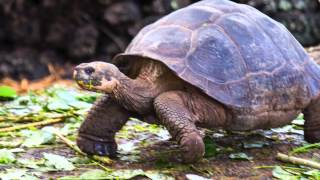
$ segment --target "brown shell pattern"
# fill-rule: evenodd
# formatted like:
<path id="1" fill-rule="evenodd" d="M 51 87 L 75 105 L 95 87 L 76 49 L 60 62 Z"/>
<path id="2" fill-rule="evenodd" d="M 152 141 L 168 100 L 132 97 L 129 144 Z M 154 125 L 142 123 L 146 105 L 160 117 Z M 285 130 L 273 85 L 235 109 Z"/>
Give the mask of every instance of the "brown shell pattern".
<path id="1" fill-rule="evenodd" d="M 301 108 L 313 98 L 319 95 L 320 83 L 320 68 L 306 53 L 303 48 L 284 26 L 253 8 L 249 6 L 225 0 L 204 0 L 182 9 L 176 11 L 166 16 L 154 23 L 143 28 L 130 44 L 125 52 L 115 57 L 115 63 L 119 60 L 130 60 L 132 55 L 146 57 L 163 62 L 181 78 L 202 90 L 208 95 L 231 108 L 260 108 L 268 111 L 277 109 L 282 110 L 296 108 Z"/>

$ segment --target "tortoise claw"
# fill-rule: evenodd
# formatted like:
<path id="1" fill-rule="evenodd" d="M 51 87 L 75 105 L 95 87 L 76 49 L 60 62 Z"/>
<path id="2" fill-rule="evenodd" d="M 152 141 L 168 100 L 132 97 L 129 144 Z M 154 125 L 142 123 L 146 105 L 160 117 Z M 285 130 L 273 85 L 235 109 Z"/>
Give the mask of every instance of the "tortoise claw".
<path id="1" fill-rule="evenodd" d="M 198 133 L 191 133 L 190 135 L 182 138 L 180 142 L 180 145 L 183 151 L 182 157 L 184 163 L 193 163 L 198 161 L 204 156 L 205 148 L 202 138 Z"/>
<path id="2" fill-rule="evenodd" d="M 82 151 L 90 155 L 96 155 L 103 156 L 116 157 L 116 154 L 117 146 L 113 139 L 113 141 L 97 141 L 90 138 L 90 139 L 79 135 L 77 139 L 77 144 Z M 97 139 L 99 139 L 98 137 Z"/>
<path id="3" fill-rule="evenodd" d="M 107 156 L 114 157 L 116 155 L 116 151 L 114 149 L 113 151 L 112 144 L 105 144 L 97 143 L 93 146 L 95 146 L 94 148 L 94 152 L 98 155 L 103 156 Z"/>

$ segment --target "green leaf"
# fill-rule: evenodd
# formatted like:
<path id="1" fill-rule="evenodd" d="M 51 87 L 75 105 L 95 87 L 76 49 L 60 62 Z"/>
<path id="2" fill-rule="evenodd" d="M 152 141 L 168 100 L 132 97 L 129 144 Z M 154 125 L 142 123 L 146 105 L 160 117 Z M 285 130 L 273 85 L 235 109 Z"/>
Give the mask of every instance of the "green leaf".
<path id="1" fill-rule="evenodd" d="M 294 154 L 295 153 L 303 153 L 308 152 L 313 149 L 317 149 L 320 148 L 320 143 L 316 143 L 312 144 L 307 144 L 301 147 L 294 148 L 294 149 L 290 152 Z"/>
<path id="2" fill-rule="evenodd" d="M 144 176 L 145 174 L 143 170 L 139 169 L 129 169 L 127 170 L 118 170 L 111 173 L 111 177 L 112 176 L 116 179 L 130 179 L 136 176 L 140 175 Z"/>
<path id="3" fill-rule="evenodd" d="M 80 93 L 70 90 L 60 89 L 56 91 L 55 91 L 53 96 L 54 100 L 53 103 L 49 104 L 48 107 L 51 111 L 52 109 L 57 110 L 68 110 L 67 106 L 71 106 L 77 109 L 88 109 L 93 105 L 90 103 L 79 100 L 76 96 L 79 96 Z"/>
<path id="4" fill-rule="evenodd" d="M 269 144 L 268 142 L 260 141 L 257 141 L 253 142 L 245 142 L 243 143 L 243 147 L 247 149 L 254 148 L 261 148 L 266 145 L 270 145 Z"/>
<path id="5" fill-rule="evenodd" d="M 12 99 L 16 97 L 17 96 L 16 91 L 12 88 L 8 86 L 0 86 L 0 97 L 4 98 L 8 98 Z"/>
<path id="6" fill-rule="evenodd" d="M 48 153 L 43 153 L 43 155 L 46 161 L 45 164 L 46 166 L 55 168 L 57 170 L 61 170 L 70 171 L 75 169 L 74 165 L 66 158 L 62 156 L 54 154 Z"/>
<path id="7" fill-rule="evenodd" d="M 76 109 L 88 109 L 92 107 L 92 104 L 86 102 L 80 101 L 73 101 L 75 102 L 71 102 L 67 104 L 75 108 Z"/>
<path id="8" fill-rule="evenodd" d="M 311 170 L 306 172 L 303 172 L 303 174 L 309 176 L 309 177 L 313 177 L 314 179 L 319 180 L 320 178 L 320 171 L 316 169 Z"/>
<path id="9" fill-rule="evenodd" d="M 299 179 L 298 176 L 296 176 L 284 170 L 279 166 L 277 166 L 273 169 L 272 174 L 273 176 L 279 179 L 284 180 L 297 180 Z"/>
<path id="10" fill-rule="evenodd" d="M 301 112 L 296 119 L 299 120 L 304 120 L 304 116 Z"/>
<path id="11" fill-rule="evenodd" d="M 14 162 L 16 159 L 14 153 L 7 149 L 0 149 L 0 163 L 3 164 L 8 164 Z"/>
<path id="12" fill-rule="evenodd" d="M 6 173 L 2 173 L 0 174 L 0 178 L 3 180 L 7 180 L 20 179 L 26 174 L 27 170 L 23 169 L 8 169 Z"/>
<path id="13" fill-rule="evenodd" d="M 26 151 L 22 148 L 14 148 L 9 150 L 11 151 L 9 152 L 16 153 L 21 153 Z"/>
<path id="14" fill-rule="evenodd" d="M 0 143 L 0 147 L 4 147 L 11 148 L 18 147 L 20 144 L 21 146 L 22 140 L 18 139 L 16 139 L 13 141 L 4 140 L 2 141 L 1 139 Z"/>
<path id="15" fill-rule="evenodd" d="M 81 101 L 88 102 L 86 103 L 91 103 L 91 104 L 95 102 L 97 98 L 98 97 L 102 95 L 99 93 L 89 92 L 85 92 L 87 93 L 81 93 L 80 95 L 80 93 L 76 95 L 76 98 Z"/>
<path id="16" fill-rule="evenodd" d="M 145 171 L 145 176 L 146 176 L 151 179 L 154 180 L 175 180 L 175 178 L 166 174 L 158 172 L 159 171 L 147 171 L 146 173 Z"/>
<path id="17" fill-rule="evenodd" d="M 84 174 L 81 174 L 79 178 L 82 179 L 101 179 L 106 178 L 107 174 L 105 171 L 98 169 L 94 169 L 96 170 L 92 170 L 82 173 Z"/>
<path id="18" fill-rule="evenodd" d="M 298 125 L 299 126 L 303 126 L 305 122 L 304 119 L 296 119 L 292 121 L 291 124 Z"/>
<path id="19" fill-rule="evenodd" d="M 109 171 L 105 171 L 98 169 L 93 169 L 95 170 L 90 170 L 86 172 L 85 172 L 78 177 L 76 176 L 70 176 L 60 177 L 59 180 L 74 179 L 86 180 L 90 179 L 94 180 L 105 179 L 131 179 L 137 176 L 145 176 L 153 180 L 174 180 L 174 178 L 172 177 L 156 171 L 150 171 L 144 172 L 143 170 L 139 169 L 128 169 Z"/>
<path id="20" fill-rule="evenodd" d="M 233 153 L 229 155 L 229 158 L 239 160 L 247 160 L 251 161 L 253 158 L 254 157 L 250 157 L 246 154 L 241 152 L 239 153 Z"/>
<path id="21" fill-rule="evenodd" d="M 90 180 L 108 179 L 112 179 L 112 177 L 105 171 L 98 169 L 92 169 L 94 170 L 90 170 L 83 173 L 78 177 L 76 176 L 66 176 L 58 178 L 58 180 L 68 180 L 72 179 L 87 180 L 92 179 Z"/>
<path id="22" fill-rule="evenodd" d="M 23 169 L 9 169 L 5 171 L 7 172 L 5 173 L 0 173 L 0 178 L 3 180 L 37 180 L 38 178 L 34 176 L 30 175 L 27 174 L 27 170 Z"/>
<path id="23" fill-rule="evenodd" d="M 140 169 L 125 169 L 121 170 L 116 170 L 110 173 L 111 177 L 114 177 L 111 179 L 131 179 L 137 176 L 145 176 L 153 180 L 174 180 L 174 178 L 170 176 L 169 176 L 157 171 L 146 171 L 146 172 Z"/>
<path id="24" fill-rule="evenodd" d="M 55 100 L 57 101 L 52 101 L 48 103 L 47 108 L 52 111 L 58 111 L 63 110 L 61 111 L 69 110 L 73 107 L 70 107 L 65 101 L 59 100 Z"/>
<path id="25" fill-rule="evenodd" d="M 75 96 L 76 96 L 77 93 L 74 91 L 63 89 L 59 89 L 61 90 L 58 90 L 55 92 L 56 98 L 68 103 L 78 101 Z"/>
<path id="26" fill-rule="evenodd" d="M 60 129 L 60 132 L 64 135 L 66 135 L 75 134 L 78 130 L 81 124 L 81 122 L 77 122 L 75 123 L 65 123 L 64 127 Z"/>
<path id="27" fill-rule="evenodd" d="M 74 157 L 70 159 L 69 160 L 74 164 L 86 164 L 91 163 L 91 159 L 90 159 L 87 157 L 81 157 L 75 156 L 77 157 Z"/>
<path id="28" fill-rule="evenodd" d="M 30 131 L 30 134 L 27 135 L 27 137 L 23 143 L 22 146 L 29 147 L 38 147 L 39 145 L 52 143 L 55 139 L 55 136 L 51 133 L 47 131 L 43 130 L 37 131 Z"/>
<path id="29" fill-rule="evenodd" d="M 210 180 L 210 179 L 197 175 L 193 174 L 186 174 L 186 178 L 189 180 Z"/>
<path id="30" fill-rule="evenodd" d="M 1 115 L 6 115 L 7 114 L 6 110 L 2 107 L 0 107 L 0 115 L 3 116 Z"/>
<path id="31" fill-rule="evenodd" d="M 80 180 L 80 178 L 76 176 L 61 176 L 63 177 L 58 177 L 57 180 Z"/>
<path id="32" fill-rule="evenodd" d="M 39 167 L 38 165 L 42 163 L 40 162 L 38 162 L 34 160 L 30 159 L 24 159 L 20 158 L 18 159 L 17 160 L 17 164 L 21 165 L 22 167 L 34 169 L 38 169 Z"/>

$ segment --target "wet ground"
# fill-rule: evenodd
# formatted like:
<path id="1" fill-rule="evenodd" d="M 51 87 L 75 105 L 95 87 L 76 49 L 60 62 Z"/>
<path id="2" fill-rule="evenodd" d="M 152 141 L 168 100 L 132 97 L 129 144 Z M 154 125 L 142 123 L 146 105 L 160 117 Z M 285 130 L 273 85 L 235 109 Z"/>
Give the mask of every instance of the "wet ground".
<path id="1" fill-rule="evenodd" d="M 64 179 L 82 179 L 78 176 L 89 171 L 96 170 L 111 173 L 120 179 L 131 177 L 135 179 L 148 179 L 146 176 L 152 179 L 197 179 L 201 178 L 222 179 L 272 179 L 275 166 L 294 166 L 277 161 L 275 157 L 278 152 L 288 154 L 295 148 L 307 143 L 303 140 L 303 116 L 300 116 L 291 124 L 281 128 L 246 132 L 228 132 L 221 130 L 212 131 L 204 129 L 200 130 L 205 134 L 206 154 L 204 159 L 197 163 L 191 164 L 182 164 L 179 148 L 175 142 L 170 139 L 170 135 L 163 127 L 144 123 L 136 119 L 131 119 L 117 135 L 118 149 L 118 157 L 111 165 L 93 161 L 77 154 L 63 142 L 57 138 L 47 141 L 41 137 L 45 136 L 52 137 L 48 134 L 34 135 L 40 132 L 43 133 L 46 129 L 30 127 L 19 131 L 5 132 L 0 133 L 0 144 L 2 148 L 12 150 L 15 156 L 15 160 L 8 163 L 2 161 L 3 156 L 0 152 L 0 176 L 4 179 L 4 175 L 9 173 L 7 169 L 24 170 L 26 174 L 31 176 L 35 179 L 55 179 L 68 176 Z M 23 101 L 18 99 L 4 103 L 0 112 L 0 127 L 10 127 L 15 125 L 2 123 L 11 123 L 8 119 L 12 119 L 12 113 L 19 117 L 22 112 L 35 119 L 43 113 L 50 117 L 54 115 L 73 113 L 72 117 L 61 123 L 46 126 L 57 129 L 72 141 L 76 138 L 77 130 L 84 118 L 93 100 L 79 92 L 73 94 L 73 90 L 58 88 L 37 94 L 21 96 Z M 46 153 L 60 155 L 75 166 L 71 169 L 67 170 L 44 157 Z M 320 153 L 318 148 L 301 154 L 294 154 L 298 157 L 309 158 L 318 158 Z M 78 109 L 67 107 L 61 100 L 67 101 L 71 104 L 78 103 Z M 35 99 L 28 106 L 20 104 L 31 97 Z M 25 163 L 19 159 L 27 159 L 32 162 Z M 81 100 L 76 100 L 69 97 L 74 96 Z M 103 179 L 92 175 L 93 179 Z M 27 106 L 30 112 L 26 111 Z M 42 109 L 37 111 L 42 105 Z M 32 111 L 32 116 L 28 115 Z"/>
<path id="2" fill-rule="evenodd" d="M 145 130 L 133 130 L 137 127 L 150 126 L 140 121 L 133 120 L 124 128 L 126 133 L 120 132 L 117 140 L 120 148 L 118 156 L 112 165 L 105 165 L 109 168 L 116 169 L 141 169 L 145 171 L 154 170 L 159 172 L 166 173 L 177 179 L 187 179 L 186 175 L 194 174 L 203 177 L 215 179 L 272 179 L 272 171 L 275 165 L 285 165 L 275 159 L 277 153 L 281 152 L 286 154 L 303 143 L 303 136 L 298 134 L 283 132 L 278 132 L 270 130 L 250 132 L 246 133 L 217 133 L 207 132 L 206 141 L 206 145 L 209 150 L 207 157 L 195 164 L 185 164 L 181 163 L 180 153 L 177 145 L 174 141 L 170 140 L 166 130 L 159 128 L 157 134 L 150 132 L 147 127 Z M 22 157 L 27 158 L 41 158 L 43 152 L 57 154 L 61 155 L 68 158 L 72 158 L 77 156 L 74 151 L 64 145 L 59 145 L 33 149 L 29 149 Z M 67 172 L 48 172 L 41 175 L 40 179 L 54 178 L 69 175 L 78 175 L 89 169 L 102 169 L 98 166 L 93 164 L 85 164 L 80 166 L 75 170 Z M 314 155 L 320 153 L 320 150 L 316 150 L 300 156 L 310 158 Z M 243 153 L 249 157 L 233 158 L 229 155 Z M 120 136 L 124 134 L 129 138 L 124 138 Z M 136 179 L 143 179 L 146 177 L 136 177 Z M 131 130 L 128 135 L 127 129 Z M 209 149 L 213 146 L 216 149 Z"/>

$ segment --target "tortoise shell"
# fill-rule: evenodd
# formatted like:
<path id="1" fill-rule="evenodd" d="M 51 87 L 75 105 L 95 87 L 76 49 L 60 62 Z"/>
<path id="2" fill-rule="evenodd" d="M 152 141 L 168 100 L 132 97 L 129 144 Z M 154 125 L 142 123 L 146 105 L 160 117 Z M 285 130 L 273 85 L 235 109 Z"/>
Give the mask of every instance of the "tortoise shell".
<path id="1" fill-rule="evenodd" d="M 303 48 L 284 26 L 270 18 L 254 8 L 243 4 L 239 4 L 226 0 L 204 0 L 176 11 L 143 28 L 133 40 L 124 53 L 113 58 L 115 63 L 137 59 L 132 57 L 146 57 L 163 63 L 185 81 L 199 88 L 209 96 L 231 108 L 256 108 L 268 110 L 281 109 L 303 108 L 311 99 L 319 95 L 320 83 L 320 71 L 318 66 L 307 54 Z"/>

